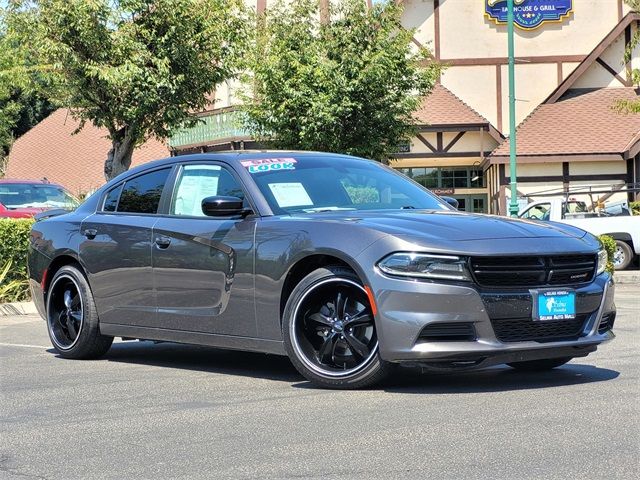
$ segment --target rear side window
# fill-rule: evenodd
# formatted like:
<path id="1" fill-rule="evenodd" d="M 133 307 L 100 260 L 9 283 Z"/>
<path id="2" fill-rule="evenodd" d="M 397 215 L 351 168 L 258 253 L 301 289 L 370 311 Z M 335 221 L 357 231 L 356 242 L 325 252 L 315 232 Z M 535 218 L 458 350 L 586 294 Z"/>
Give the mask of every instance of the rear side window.
<path id="1" fill-rule="evenodd" d="M 152 214 L 156 214 L 158 210 L 163 189 L 171 170 L 169 167 L 165 169 L 159 170 L 133 178 L 125 183 L 117 203 L 116 212 Z M 108 206 L 105 201 L 105 208 Z"/>
<path id="2" fill-rule="evenodd" d="M 122 190 L 123 184 L 121 184 L 116 187 L 112 189 L 107 193 L 103 206 L 103 211 L 110 212 L 115 212 L 117 207 L 120 194 Z"/>

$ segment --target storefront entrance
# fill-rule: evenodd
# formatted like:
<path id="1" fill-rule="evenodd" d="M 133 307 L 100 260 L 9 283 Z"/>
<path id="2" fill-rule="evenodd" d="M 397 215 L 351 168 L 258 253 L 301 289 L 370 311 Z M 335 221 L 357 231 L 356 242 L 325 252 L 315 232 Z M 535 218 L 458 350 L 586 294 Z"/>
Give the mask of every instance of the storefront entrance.
<path id="1" fill-rule="evenodd" d="M 463 211 L 477 213 L 487 213 L 487 195 L 452 195 L 459 203 L 458 210 Z"/>

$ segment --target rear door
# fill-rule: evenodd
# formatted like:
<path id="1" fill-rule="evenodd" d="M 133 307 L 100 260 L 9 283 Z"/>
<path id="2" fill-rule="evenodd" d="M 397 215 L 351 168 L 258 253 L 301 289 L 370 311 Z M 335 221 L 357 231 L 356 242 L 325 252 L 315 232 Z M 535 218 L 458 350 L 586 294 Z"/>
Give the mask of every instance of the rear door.
<path id="1" fill-rule="evenodd" d="M 241 198 L 249 205 L 240 181 L 234 172 L 224 164 L 197 162 L 179 166 L 173 192 L 166 211 L 153 228 L 153 267 L 158 306 L 158 324 L 160 328 L 252 337 L 256 335 L 253 268 L 255 216 L 209 217 L 202 214 L 201 199 L 211 196 L 233 196 Z"/>
<path id="2" fill-rule="evenodd" d="M 152 272 L 152 228 L 156 221 L 164 187 L 173 167 L 166 167 L 147 172 L 127 180 L 108 191 L 98 212 L 83 221 L 81 231 L 86 239 L 80 244 L 80 257 L 87 271 L 101 322 L 115 324 L 143 326 L 156 326 L 156 303 Z"/>

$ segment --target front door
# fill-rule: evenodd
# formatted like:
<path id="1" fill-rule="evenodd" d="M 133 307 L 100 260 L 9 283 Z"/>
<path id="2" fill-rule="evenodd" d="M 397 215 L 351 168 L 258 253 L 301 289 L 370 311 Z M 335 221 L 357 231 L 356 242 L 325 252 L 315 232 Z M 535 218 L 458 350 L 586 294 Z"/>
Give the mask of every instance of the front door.
<path id="1" fill-rule="evenodd" d="M 168 214 L 159 219 L 153 229 L 153 270 L 158 309 L 158 328 L 253 337 L 257 333 L 254 306 L 253 264 L 255 220 L 251 217 L 207 217 L 202 213 L 201 204 L 202 199 L 211 196 L 232 196 L 244 198 L 243 190 L 234 174 L 223 165 L 198 163 L 180 166 Z"/>
<path id="2" fill-rule="evenodd" d="M 163 189 L 172 168 L 165 168 L 140 175 L 114 187 L 107 193 L 100 209 L 82 222 L 81 231 L 85 237 L 79 248 L 81 260 L 86 269 L 101 322 L 114 324 L 144 326 L 154 326 L 156 319 L 156 301 L 153 287 L 152 264 L 152 228 L 158 218 L 157 214 Z"/>

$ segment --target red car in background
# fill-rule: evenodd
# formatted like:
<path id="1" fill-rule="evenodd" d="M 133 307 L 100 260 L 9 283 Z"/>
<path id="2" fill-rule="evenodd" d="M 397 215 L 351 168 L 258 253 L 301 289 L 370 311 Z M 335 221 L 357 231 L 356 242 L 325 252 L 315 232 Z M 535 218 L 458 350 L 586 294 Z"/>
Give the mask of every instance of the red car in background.
<path id="1" fill-rule="evenodd" d="M 0 218 L 29 218 L 46 210 L 57 209 L 73 210 L 79 205 L 80 201 L 61 186 L 47 181 L 0 179 Z"/>

